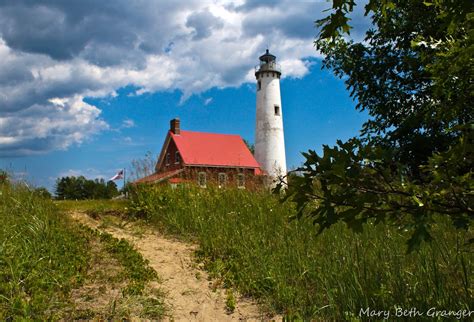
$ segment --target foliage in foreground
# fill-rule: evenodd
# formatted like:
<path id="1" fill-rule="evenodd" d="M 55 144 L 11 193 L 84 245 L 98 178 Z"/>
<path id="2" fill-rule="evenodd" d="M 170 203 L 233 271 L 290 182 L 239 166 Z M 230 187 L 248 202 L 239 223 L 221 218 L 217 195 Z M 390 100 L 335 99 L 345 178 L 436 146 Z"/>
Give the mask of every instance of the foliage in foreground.
<path id="1" fill-rule="evenodd" d="M 0 319 L 11 317 L 36 318 L 54 317 L 54 312 L 60 310 L 67 301 L 70 291 L 81 284 L 88 266 L 88 259 L 87 238 L 83 232 L 58 215 L 54 206 L 51 201 L 44 199 L 32 192 L 26 187 L 19 185 L 12 186 L 5 184 L 0 186 L 0 244 Z"/>
<path id="2" fill-rule="evenodd" d="M 244 294 L 254 296 L 278 312 L 282 312 L 289 317 L 322 318 L 340 320 L 358 316 L 360 309 L 371 308 L 393 311 L 395 306 L 425 310 L 433 307 L 456 310 L 472 308 L 474 256 L 466 247 L 467 232 L 454 230 L 444 219 L 438 218 L 433 225 L 434 243 L 421 245 L 420 251 L 406 254 L 405 242 L 409 236 L 406 231 L 382 224 L 376 225 L 369 221 L 361 234 L 355 234 L 342 223 L 335 225 L 316 237 L 312 223 L 305 220 L 288 222 L 289 217 L 295 215 L 296 211 L 291 203 L 280 204 L 276 198 L 265 193 L 258 194 L 240 190 L 201 189 L 188 187 L 174 190 L 167 187 L 146 187 L 140 187 L 133 193 L 130 208 L 134 216 L 142 217 L 155 225 L 172 233 L 198 239 L 199 253 L 208 270 L 230 287 L 236 287 Z"/>
<path id="3" fill-rule="evenodd" d="M 143 258 L 141 254 L 136 251 L 126 240 L 122 239 L 118 240 L 111 235 L 106 233 L 101 233 L 99 234 L 101 242 L 105 244 L 107 251 L 117 258 L 124 268 L 124 276 L 130 280 L 129 284 L 123 292 L 126 295 L 141 295 L 147 282 L 158 279 L 157 273 L 152 268 L 148 266 L 148 261 Z"/>
<path id="4" fill-rule="evenodd" d="M 423 183 L 407 174 L 394 159 L 393 152 L 379 147 L 362 144 L 357 138 L 344 143 L 338 140 L 338 146 L 333 147 L 325 146 L 321 157 L 312 150 L 303 154 L 307 160 L 299 170 L 301 175 L 291 176 L 289 188 L 286 192 L 286 199 L 293 199 L 297 205 L 297 217 L 309 216 L 317 226 L 320 233 L 339 221 L 343 221 L 355 232 L 361 232 L 364 224 L 371 220 L 386 222 L 411 231 L 411 236 L 407 243 L 409 252 L 419 247 L 421 242 L 432 240 L 430 228 L 435 222 L 433 215 L 444 215 L 456 228 L 467 230 L 474 219 L 474 173 L 469 169 L 474 169 L 474 159 L 468 156 L 471 142 L 474 138 L 473 130 L 469 138 L 461 138 L 459 143 L 448 151 L 430 158 L 427 164 L 420 168 L 424 178 Z"/>
<path id="5" fill-rule="evenodd" d="M 70 222 L 50 200 L 22 185 L 14 185 L 4 182 L 0 187 L 0 267 L 0 319 L 35 319 L 33 320 L 88 318 L 124 318 L 130 315 L 129 305 L 133 305 L 133 311 L 142 317 L 153 318 L 161 318 L 165 313 L 161 292 L 151 294 L 145 293 L 145 287 L 149 281 L 158 279 L 156 273 L 133 247 L 124 240 L 119 240 L 106 233 L 101 233 Z M 122 287 L 120 299 L 111 298 L 113 306 L 105 311 L 77 310 L 71 296 L 85 285 L 91 283 L 86 289 L 88 297 L 93 295 L 89 294 L 94 288 L 103 289 L 107 287 Z M 111 271 L 103 271 L 104 258 L 112 258 L 118 264 L 113 267 L 117 274 Z M 89 210 L 101 211 L 107 208 L 103 202 L 95 201 L 87 206 Z M 62 210 L 70 209 L 74 206 L 68 203 Z M 118 207 L 118 203 L 110 202 L 114 207 Z"/>
<path id="6" fill-rule="evenodd" d="M 408 246 L 413 250 L 422 241 L 431 239 L 430 229 L 434 216 L 441 214 L 450 219 L 454 226 L 466 230 L 474 221 L 474 111 L 472 107 L 474 88 L 473 82 L 474 2 L 469 0 L 433 0 L 429 1 L 407 0 L 368 0 L 365 10 L 374 25 L 366 32 L 364 41 L 354 41 L 343 36 L 350 31 L 349 14 L 357 3 L 362 6 L 362 1 L 348 0 L 334 0 L 329 16 L 318 21 L 321 32 L 315 43 L 317 49 L 324 55 L 323 66 L 334 71 L 335 75 L 343 79 L 359 110 L 368 112 L 370 119 L 364 124 L 360 136 L 331 148 L 326 146 L 322 157 L 311 151 L 305 154 L 306 162 L 300 170 L 304 176 L 295 181 L 291 193 L 298 202 L 299 215 L 311 215 L 322 231 L 341 220 L 358 232 L 364 223 L 371 218 L 404 226 L 413 233 Z"/>

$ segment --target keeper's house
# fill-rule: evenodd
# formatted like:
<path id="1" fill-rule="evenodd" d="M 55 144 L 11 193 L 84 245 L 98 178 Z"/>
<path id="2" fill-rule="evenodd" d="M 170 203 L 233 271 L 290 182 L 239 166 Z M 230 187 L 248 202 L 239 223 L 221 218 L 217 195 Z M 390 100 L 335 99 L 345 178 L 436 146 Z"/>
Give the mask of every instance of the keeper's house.
<path id="1" fill-rule="evenodd" d="M 246 187 L 257 187 L 261 185 L 264 179 L 259 165 L 243 140 L 239 135 L 233 135 L 186 131 L 180 130 L 180 119 L 172 119 L 170 123 L 170 127 L 153 174 L 135 181 L 135 183 L 152 183 L 167 182 L 172 185 L 183 183 L 194 183 L 202 187 L 210 185 L 245 188 Z"/>

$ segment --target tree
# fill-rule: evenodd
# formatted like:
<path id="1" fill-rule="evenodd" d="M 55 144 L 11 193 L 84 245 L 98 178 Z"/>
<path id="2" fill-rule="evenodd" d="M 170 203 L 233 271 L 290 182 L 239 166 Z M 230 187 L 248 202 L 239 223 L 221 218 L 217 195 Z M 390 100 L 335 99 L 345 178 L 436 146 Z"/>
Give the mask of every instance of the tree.
<path id="1" fill-rule="evenodd" d="M 149 150 L 142 159 L 136 159 L 132 160 L 130 175 L 131 180 L 136 180 L 152 174 L 155 172 L 155 168 L 157 161 L 152 155 L 152 154 Z"/>
<path id="2" fill-rule="evenodd" d="M 116 183 L 113 181 L 108 181 L 106 185 L 106 198 L 110 199 L 111 198 L 116 197 L 118 194 L 119 196 L 119 191 L 118 191 Z"/>
<path id="3" fill-rule="evenodd" d="M 52 199 L 52 196 L 50 192 L 44 187 L 38 187 L 33 190 L 33 193 L 38 196 L 45 199 Z"/>
<path id="4" fill-rule="evenodd" d="M 109 199 L 118 195 L 117 185 L 113 181 L 106 182 L 102 179 L 89 180 L 82 176 L 77 177 L 71 176 L 73 177 L 62 177 L 56 181 L 56 190 L 55 192 L 57 199 L 76 199 L 80 200 L 87 199 Z"/>
<path id="5" fill-rule="evenodd" d="M 1 169 L 0 170 L 0 184 L 8 184 L 9 182 L 9 177 L 7 172 Z"/>
<path id="6" fill-rule="evenodd" d="M 474 28 L 473 2 L 464 0 L 435 0 L 431 1 L 403 0 L 370 0 L 366 6 L 366 15 L 371 15 L 374 28 L 367 31 L 364 43 L 345 39 L 344 34 L 350 31 L 348 15 L 355 5 L 355 0 L 334 0 L 332 12 L 327 18 L 317 21 L 322 30 L 314 45 L 324 54 L 323 67 L 332 69 L 336 75 L 344 79 L 351 96 L 357 101 L 356 109 L 368 111 L 370 118 L 364 125 L 360 135 L 345 142 L 339 141 L 336 147 L 325 146 L 322 157 L 311 151 L 304 153 L 307 162 L 298 170 L 304 174 L 294 180 L 287 195 L 297 202 L 299 216 L 310 215 L 319 226 L 320 232 L 339 221 L 345 221 L 352 229 L 360 231 L 367 220 L 387 221 L 411 230 L 413 235 L 409 241 L 409 250 L 415 249 L 422 240 L 430 240 L 430 227 L 435 213 L 449 216 L 456 227 L 467 229 L 474 219 L 473 180 L 473 74 L 472 65 Z"/>
<path id="7" fill-rule="evenodd" d="M 255 153 L 255 145 L 244 139 L 244 142 L 247 147 L 252 154 L 253 156 Z"/>

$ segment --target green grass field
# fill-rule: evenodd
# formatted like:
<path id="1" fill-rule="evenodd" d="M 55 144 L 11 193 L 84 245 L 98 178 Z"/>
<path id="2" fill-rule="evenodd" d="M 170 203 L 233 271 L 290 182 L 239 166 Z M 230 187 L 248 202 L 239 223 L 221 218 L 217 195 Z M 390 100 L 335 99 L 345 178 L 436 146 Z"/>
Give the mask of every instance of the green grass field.
<path id="1" fill-rule="evenodd" d="M 466 243 L 473 233 L 455 230 L 440 217 L 434 227 L 434 243 L 423 244 L 419 252 L 406 254 L 407 233 L 394 227 L 366 225 L 363 234 L 354 234 L 342 224 L 333 227 L 317 237 L 312 223 L 308 220 L 288 221 L 294 210 L 291 203 L 281 203 L 271 194 L 234 190 L 186 188 L 173 190 L 166 187 L 149 187 L 137 190 L 131 201 L 68 201 L 54 202 L 40 198 L 24 186 L 2 185 L 0 191 L 0 319 L 118 318 L 130 316 L 132 308 L 139 306 L 143 317 L 159 318 L 166 314 L 162 299 L 163 294 L 143 295 L 147 282 L 157 278 L 143 259 L 128 243 L 71 222 L 64 212 L 77 211 L 104 217 L 120 215 L 143 219 L 160 231 L 199 243 L 198 258 L 215 279 L 229 288 L 228 307 L 233 308 L 233 289 L 238 289 L 241 294 L 251 296 L 272 311 L 293 319 L 357 320 L 360 309 L 393 310 L 397 307 L 425 311 L 432 307 L 456 311 L 473 307 L 473 284 L 474 254 Z M 88 310 L 77 311 L 72 304 L 72 294 L 81 294 L 80 289 L 96 283 L 97 297 L 107 296 L 107 287 L 120 287 L 124 300 L 112 303 L 104 313 Z M 103 258 L 111 258 L 106 264 Z"/>
<path id="2" fill-rule="evenodd" d="M 469 233 L 457 231 L 440 217 L 434 227 L 435 242 L 424 244 L 419 252 L 406 254 L 407 233 L 393 227 L 366 225 L 363 234 L 354 234 L 342 224 L 337 225 L 316 238 L 314 226 L 308 220 L 288 221 L 289 217 L 295 213 L 291 203 L 281 204 L 275 197 L 265 193 L 255 193 L 239 190 L 199 189 L 190 188 L 173 190 L 166 187 L 149 187 L 139 189 L 133 198 L 130 210 L 132 216 L 143 218 L 163 231 L 195 240 L 200 244 L 198 255 L 214 277 L 220 279 L 229 287 L 234 287 L 244 294 L 255 297 L 271 309 L 290 318 L 345 320 L 357 318 L 361 309 L 394 310 L 396 306 L 404 308 L 416 308 L 424 312 L 432 307 L 449 310 L 473 308 L 473 280 L 474 258 L 472 250 L 466 243 Z"/>
<path id="3" fill-rule="evenodd" d="M 115 210 L 115 203 L 102 202 L 102 209 L 97 202 L 88 203 L 64 203 L 58 207 L 50 200 L 46 200 L 34 193 L 25 185 L 0 184 L 0 275 L 0 320 L 51 320 L 85 318 L 117 319 L 129 317 L 132 312 L 142 317 L 161 318 L 165 313 L 161 294 L 143 294 L 147 282 L 157 279 L 156 272 L 149 268 L 146 261 L 126 241 L 116 239 L 107 234 L 98 232 L 74 223 L 65 215 L 64 210 L 82 206 L 86 208 L 102 211 L 109 209 Z M 121 290 L 122 295 L 118 300 L 113 299 L 108 307 L 97 309 L 96 300 L 107 296 L 107 291 L 112 288 Z"/>
<path id="4" fill-rule="evenodd" d="M 71 289 L 79 286 L 83 280 L 88 267 L 89 254 L 88 249 L 88 239 L 85 233 L 59 215 L 52 202 L 34 195 L 24 186 L 2 185 L 0 189 L 0 219 L 2 223 L 0 230 L 0 318 L 17 317 L 44 318 L 48 317 L 57 318 L 54 313 L 60 311 L 66 303 Z"/>
<path id="5" fill-rule="evenodd" d="M 114 200 L 101 199 L 97 200 L 66 200 L 54 201 L 54 203 L 60 211 L 78 211 L 87 212 L 93 214 L 97 214 L 118 213 L 116 214 L 124 213 L 128 205 L 128 201 L 124 200 Z"/>

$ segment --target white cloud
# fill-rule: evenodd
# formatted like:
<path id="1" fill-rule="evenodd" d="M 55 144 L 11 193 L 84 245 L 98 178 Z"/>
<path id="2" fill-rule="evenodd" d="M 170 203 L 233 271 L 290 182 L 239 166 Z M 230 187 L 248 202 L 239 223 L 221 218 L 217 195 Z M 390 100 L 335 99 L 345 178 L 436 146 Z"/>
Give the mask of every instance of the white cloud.
<path id="1" fill-rule="evenodd" d="M 135 122 L 131 119 L 127 119 L 123 120 L 122 124 L 122 128 L 131 128 L 135 127 Z"/>
<path id="2" fill-rule="evenodd" d="M 296 78 L 300 78 L 304 76 L 308 73 L 311 63 L 307 61 L 303 61 L 298 59 L 286 59 L 288 60 L 283 60 L 281 63 L 281 68 L 289 73 L 292 77 Z"/>
<path id="3" fill-rule="evenodd" d="M 14 113 L 0 113 L 0 122 L 2 125 L 0 128 L 0 155 L 24 155 L 35 154 L 50 150 L 65 149 L 73 144 L 79 144 L 87 140 L 90 136 L 108 128 L 107 124 L 98 117 L 101 113 L 99 109 L 82 101 L 82 97 L 78 96 L 74 96 L 63 100 L 63 105 L 57 105 L 53 104 L 43 105 L 35 104 L 27 108 Z"/>
<path id="4" fill-rule="evenodd" d="M 82 101 L 84 97 L 115 97 L 117 89 L 129 85 L 137 88 L 135 95 L 165 90 L 182 90 L 182 102 L 192 95 L 201 93 L 213 87 L 222 88 L 254 81 L 253 68 L 258 62 L 258 58 L 268 46 L 284 68 L 282 77 L 303 77 L 309 70 L 306 58 L 318 56 L 313 46 L 314 21 L 325 14 L 320 11 L 330 5 L 323 1 L 294 2 L 287 0 L 267 2 L 245 1 L 148 1 L 138 4 L 126 0 L 108 1 L 85 0 L 80 3 L 72 1 L 43 1 L 40 6 L 25 0 L 18 0 L 13 3 L 0 1 L 0 155 L 22 155 L 66 148 L 73 144 L 79 144 L 92 135 L 108 128 L 97 107 Z M 134 123 L 122 124 L 129 128 Z"/>
<path id="5" fill-rule="evenodd" d="M 212 104 L 213 98 L 211 97 L 207 98 L 204 100 L 204 105 L 206 106 L 210 104 L 211 102 Z"/>
<path id="6" fill-rule="evenodd" d="M 83 176 L 88 179 L 106 179 L 108 174 L 104 174 L 104 173 L 94 168 L 88 168 L 86 169 L 81 169 L 83 170 L 75 169 L 70 169 L 60 172 L 55 179 L 57 178 L 66 177 L 72 177 L 72 176 L 76 177 Z M 110 177 L 114 175 L 110 174 Z"/>

